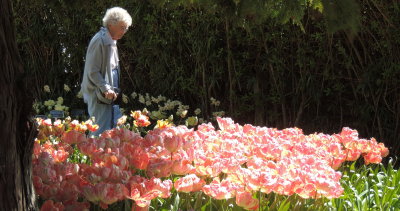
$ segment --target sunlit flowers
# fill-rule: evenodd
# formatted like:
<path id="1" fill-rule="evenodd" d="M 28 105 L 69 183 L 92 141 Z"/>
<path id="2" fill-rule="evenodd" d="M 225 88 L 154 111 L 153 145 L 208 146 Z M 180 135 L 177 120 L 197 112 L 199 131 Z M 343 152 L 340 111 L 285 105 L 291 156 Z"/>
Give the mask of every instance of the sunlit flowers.
<path id="1" fill-rule="evenodd" d="M 93 123 L 93 121 L 89 120 L 85 122 L 85 124 L 88 130 L 92 132 L 93 132 L 97 131 L 99 127 L 98 125 Z"/>
<path id="2" fill-rule="evenodd" d="M 146 127 L 150 125 L 151 124 L 149 120 L 149 117 L 141 112 L 142 111 L 135 111 L 133 112 L 132 110 L 131 115 L 135 120 L 134 121 L 134 125 L 137 127 Z"/>
<path id="3" fill-rule="evenodd" d="M 257 210 L 259 207 L 259 200 L 256 199 L 252 197 L 252 195 L 250 192 L 238 191 L 236 195 L 236 204 L 241 207 L 242 207 L 247 210 Z"/>
<path id="4" fill-rule="evenodd" d="M 175 180 L 174 186 L 177 191 L 184 192 L 195 192 L 201 190 L 204 185 L 206 184 L 204 180 L 202 179 L 201 179 L 194 174 L 189 174 L 184 177 L 180 178 L 176 181 Z"/>
<path id="5" fill-rule="evenodd" d="M 155 128 L 159 128 L 161 129 L 166 128 L 174 125 L 173 124 L 173 123 L 168 120 L 157 120 L 157 124 L 156 124 Z"/>
<path id="6" fill-rule="evenodd" d="M 330 199 L 340 197 L 344 191 L 340 181 L 342 174 L 337 169 L 347 160 L 353 160 L 363 156 L 366 164 L 381 162 L 382 158 L 388 155 L 388 149 L 374 139 L 361 139 L 356 131 L 346 127 L 338 134 L 329 135 L 320 133 L 305 135 L 300 128 L 279 129 L 236 124 L 231 118 L 217 118 L 218 130 L 211 123 L 199 125 L 196 129 L 190 129 L 183 125 L 175 126 L 167 120 L 159 121 L 154 129 L 148 131 L 143 138 L 141 134 L 123 127 L 105 131 L 99 138 L 90 138 L 86 136 L 88 131 L 96 127 L 91 120 L 80 122 L 76 120 L 56 121 L 38 119 L 39 135 L 34 144 L 33 157 L 33 179 L 36 193 L 46 201 L 43 208 L 76 207 L 88 208 L 87 202 L 96 203 L 103 208 L 122 200 L 133 200 L 136 207 L 148 207 L 153 199 L 170 197 L 173 190 L 186 193 L 200 192 L 216 200 L 230 200 L 245 210 L 254 210 L 261 206 L 259 196 L 272 193 L 289 196 L 294 194 L 305 199 L 315 199 L 323 197 Z M 147 127 L 149 123 L 146 110 L 131 112 L 136 127 Z M 78 155 L 91 162 L 69 162 Z M 139 176 L 138 172 L 142 172 L 145 176 Z"/>
<path id="7" fill-rule="evenodd" d="M 124 125 L 125 124 L 127 120 L 127 116 L 125 115 L 124 115 L 117 120 L 117 125 L 120 126 Z"/>
<path id="8" fill-rule="evenodd" d="M 207 195 L 219 200 L 225 199 L 229 199 L 235 197 L 236 191 L 239 188 L 235 184 L 228 180 L 222 180 L 221 182 L 219 178 L 214 178 L 214 179 L 210 184 L 206 185 L 202 188 L 202 191 Z"/>
<path id="9" fill-rule="evenodd" d="M 56 102 L 53 100 L 48 100 L 44 102 L 44 105 L 49 109 L 47 110 L 51 110 L 52 109 L 55 104 L 56 106 Z"/>

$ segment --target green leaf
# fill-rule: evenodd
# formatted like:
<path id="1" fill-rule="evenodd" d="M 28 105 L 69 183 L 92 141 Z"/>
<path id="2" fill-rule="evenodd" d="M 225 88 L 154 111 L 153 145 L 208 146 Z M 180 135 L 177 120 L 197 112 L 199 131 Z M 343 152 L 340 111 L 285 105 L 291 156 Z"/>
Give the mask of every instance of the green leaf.
<path id="1" fill-rule="evenodd" d="M 288 198 L 284 200 L 279 207 L 278 211 L 285 211 L 289 210 L 290 206 L 290 201 L 288 199 Z"/>
<path id="2" fill-rule="evenodd" d="M 205 204 L 201 207 L 201 211 L 207 211 L 207 206 L 211 206 L 211 200 L 208 200 L 206 204 Z"/>
<path id="3" fill-rule="evenodd" d="M 179 207 L 180 197 L 179 198 L 179 193 L 177 193 L 175 198 L 174 203 L 172 206 L 172 211 L 177 211 Z"/>

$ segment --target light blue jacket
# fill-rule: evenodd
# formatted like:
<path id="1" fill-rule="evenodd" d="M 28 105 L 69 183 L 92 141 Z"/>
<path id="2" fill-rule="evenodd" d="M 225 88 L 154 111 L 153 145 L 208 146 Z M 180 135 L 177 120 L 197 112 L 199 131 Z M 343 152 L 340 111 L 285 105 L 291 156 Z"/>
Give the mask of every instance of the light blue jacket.
<path id="1" fill-rule="evenodd" d="M 108 32 L 107 28 L 102 27 L 100 30 L 91 40 L 88 47 L 86 57 L 83 79 L 81 86 L 81 90 L 83 95 L 95 95 L 95 90 L 98 86 L 103 93 L 113 87 L 113 80 L 111 66 L 110 62 L 111 50 L 111 46 L 115 44 Z"/>
<path id="2" fill-rule="evenodd" d="M 81 89 L 84 99 L 88 109 L 88 113 L 90 117 L 95 117 L 95 123 L 99 125 L 99 129 L 90 135 L 99 136 L 103 131 L 111 129 L 116 126 L 116 122 L 122 115 L 120 112 L 118 105 L 103 104 L 99 103 L 95 90 L 99 88 L 102 93 L 114 87 L 114 84 L 112 74 L 112 69 L 110 59 L 111 59 L 112 47 L 115 44 L 106 28 L 102 28 L 92 39 L 89 44 L 87 51 L 84 71 Z"/>

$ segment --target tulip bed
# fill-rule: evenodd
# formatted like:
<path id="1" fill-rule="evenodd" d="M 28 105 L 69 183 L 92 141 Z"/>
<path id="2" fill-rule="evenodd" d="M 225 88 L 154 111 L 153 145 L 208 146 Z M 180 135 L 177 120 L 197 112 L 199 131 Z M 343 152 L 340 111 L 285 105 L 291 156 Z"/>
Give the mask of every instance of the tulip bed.
<path id="1" fill-rule="evenodd" d="M 330 209 L 356 209 L 373 208 L 387 210 L 400 205 L 398 198 L 400 177 L 399 172 L 392 168 L 392 162 L 385 166 L 381 164 L 382 158 L 388 155 L 388 149 L 374 139 L 365 139 L 359 138 L 357 131 L 344 127 L 339 134 L 330 135 L 319 133 L 305 135 L 300 128 L 279 129 L 236 124 L 229 118 L 217 118 L 218 130 L 210 123 L 200 125 L 191 129 L 181 125 L 161 124 L 156 128 L 142 133 L 138 132 L 137 127 L 148 125 L 146 117 L 139 113 L 135 118 L 136 131 L 122 126 L 105 132 L 99 137 L 89 137 L 87 132 L 97 130 L 91 121 L 81 122 L 69 120 L 57 121 L 38 119 L 39 133 L 34 145 L 33 162 L 33 182 L 40 201 L 41 210 L 248 210 L 282 210 L 305 209 L 315 210 Z M 367 165 L 361 164 L 360 159 Z"/>

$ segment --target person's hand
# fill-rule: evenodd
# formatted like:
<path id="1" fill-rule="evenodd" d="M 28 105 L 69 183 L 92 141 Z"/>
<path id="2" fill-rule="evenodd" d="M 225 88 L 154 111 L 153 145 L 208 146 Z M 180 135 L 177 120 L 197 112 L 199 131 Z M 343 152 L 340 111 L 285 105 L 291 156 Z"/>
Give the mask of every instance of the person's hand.
<path id="1" fill-rule="evenodd" d="M 112 90 L 108 90 L 104 92 L 104 94 L 105 98 L 109 99 L 114 100 L 117 98 L 117 94 Z"/>

